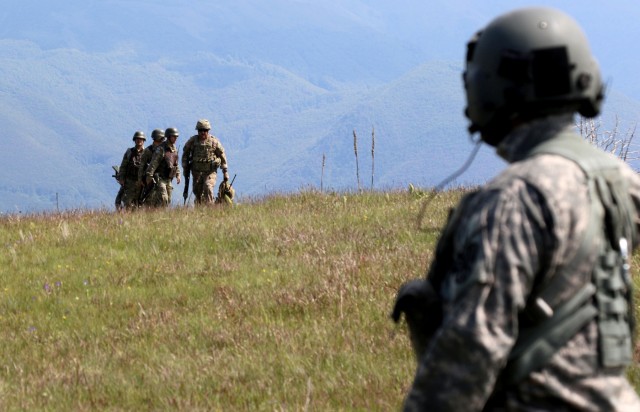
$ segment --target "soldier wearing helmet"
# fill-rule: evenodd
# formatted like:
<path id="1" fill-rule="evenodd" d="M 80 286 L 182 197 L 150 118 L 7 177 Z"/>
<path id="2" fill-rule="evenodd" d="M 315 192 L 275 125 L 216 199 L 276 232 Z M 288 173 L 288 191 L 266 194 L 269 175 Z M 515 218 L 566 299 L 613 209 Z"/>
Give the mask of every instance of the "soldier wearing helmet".
<path id="1" fill-rule="evenodd" d="M 413 383 L 404 404 L 404 410 L 498 411 L 507 410 L 559 410 L 640 411 L 640 400 L 625 377 L 625 367 L 632 362 L 632 292 L 627 258 L 640 239 L 640 178 L 627 164 L 584 141 L 574 130 L 573 115 L 597 116 L 604 96 L 600 73 L 583 31 L 570 16 L 551 8 L 522 8 L 498 17 L 468 43 L 464 82 L 471 133 L 476 133 L 510 163 L 508 168 L 486 186 L 466 195 L 450 216 L 438 242 L 435 255 L 425 279 L 408 282 L 399 289 L 392 316 L 397 322 L 404 313 L 418 364 Z"/>
<path id="2" fill-rule="evenodd" d="M 146 180 L 145 184 L 152 184 L 155 177 L 155 198 L 156 206 L 162 206 L 166 207 L 171 204 L 172 188 L 171 182 L 175 176 L 178 185 L 181 181 L 180 171 L 178 165 L 179 159 L 178 150 L 175 144 L 179 135 L 178 129 L 174 128 L 167 128 L 164 134 L 166 141 L 156 147 L 149 165 L 145 173 Z"/>
<path id="3" fill-rule="evenodd" d="M 129 148 L 125 153 L 119 169 L 118 178 L 123 191 L 122 200 L 124 207 L 129 209 L 137 207 L 137 203 L 140 192 L 140 188 L 137 184 L 137 178 L 142 162 L 142 154 L 144 150 L 144 143 L 146 139 L 144 132 L 140 131 L 136 131 L 132 138 L 135 144 L 134 147 Z"/>
<path id="4" fill-rule="evenodd" d="M 165 132 L 161 129 L 153 129 L 151 136 L 152 138 L 152 143 L 146 147 L 142 155 L 141 164 L 138 175 L 137 183 L 141 190 L 142 191 L 140 201 L 146 206 L 152 207 L 157 205 L 161 202 L 157 198 L 155 189 L 155 185 L 152 187 L 147 187 L 146 182 L 146 173 L 152 158 L 154 152 L 165 140 Z"/>
<path id="5" fill-rule="evenodd" d="M 191 137 L 185 144 L 182 159 L 183 170 L 192 172 L 193 179 L 193 192 L 196 204 L 213 204 L 215 197 L 214 193 L 217 175 L 217 170 L 221 169 L 225 183 L 229 181 L 227 160 L 224 148 L 218 139 L 209 133 L 211 128 L 210 122 L 205 119 L 197 120 L 196 128 L 198 134 Z"/>

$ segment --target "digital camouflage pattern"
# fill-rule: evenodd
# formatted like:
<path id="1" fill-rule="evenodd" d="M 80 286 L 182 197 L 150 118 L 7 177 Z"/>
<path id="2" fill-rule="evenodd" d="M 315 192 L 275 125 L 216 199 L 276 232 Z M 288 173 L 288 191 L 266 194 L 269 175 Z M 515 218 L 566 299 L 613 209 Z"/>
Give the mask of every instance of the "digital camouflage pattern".
<path id="1" fill-rule="evenodd" d="M 198 135 L 193 135 L 185 144 L 182 159 L 182 166 L 184 170 L 190 168 L 193 178 L 193 192 L 196 204 L 210 204 L 214 202 L 215 198 L 215 187 L 218 168 L 222 169 L 225 173 L 228 167 L 226 155 L 223 147 L 219 140 L 213 135 L 209 135 L 202 141 Z"/>
<path id="2" fill-rule="evenodd" d="M 211 126 L 210 122 L 206 119 L 199 119 L 195 127 L 195 130 L 210 130 L 211 128 Z"/>
<path id="3" fill-rule="evenodd" d="M 545 366 L 530 373 L 525 379 L 514 385 L 503 385 L 501 374 L 519 333 L 520 317 L 534 287 L 562 269 L 577 251 L 589 220 L 590 206 L 585 174 L 575 162 L 560 156 L 547 154 L 527 156 L 532 146 L 573 128 L 571 115 L 561 115 L 538 120 L 515 128 L 498 146 L 498 153 L 511 164 L 506 170 L 484 187 L 465 196 L 452 215 L 440 239 L 428 278 L 443 300 L 442 323 L 420 359 L 413 384 L 403 406 L 405 411 L 553 411 L 574 410 L 597 411 L 640 411 L 640 399 L 625 377 L 623 368 L 601 368 L 599 361 L 597 322 L 593 320 L 557 351 Z M 580 262 L 571 283 L 562 291 L 568 299 L 589 281 L 598 255 Z M 636 212 L 632 219 L 638 226 L 640 215 L 640 177 L 623 162 L 619 160 L 619 172 L 626 180 Z M 640 226 L 632 227 L 632 246 L 637 247 Z"/>

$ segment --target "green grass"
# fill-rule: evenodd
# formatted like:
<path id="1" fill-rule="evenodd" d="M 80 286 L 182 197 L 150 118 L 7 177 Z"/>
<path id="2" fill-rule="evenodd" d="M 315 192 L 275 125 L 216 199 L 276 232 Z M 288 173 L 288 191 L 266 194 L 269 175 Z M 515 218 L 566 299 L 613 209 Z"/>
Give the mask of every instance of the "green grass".
<path id="1" fill-rule="evenodd" d="M 183 208 L 132 213 L 91 212 L 5 217 L 0 220 L 0 298 L 1 358 L 0 367 L 0 410 L 21 410 L 393 410 L 398 409 L 414 373 L 414 361 L 404 329 L 395 327 L 388 316 L 397 288 L 403 281 L 423 276 L 448 210 L 460 199 L 462 189 L 439 194 L 429 206 L 420 231 L 415 223 L 424 200 L 419 193 L 318 194 L 310 192 L 255 200 L 232 208 Z M 640 386 L 639 368 L 635 367 L 628 372 L 636 387 Z"/>

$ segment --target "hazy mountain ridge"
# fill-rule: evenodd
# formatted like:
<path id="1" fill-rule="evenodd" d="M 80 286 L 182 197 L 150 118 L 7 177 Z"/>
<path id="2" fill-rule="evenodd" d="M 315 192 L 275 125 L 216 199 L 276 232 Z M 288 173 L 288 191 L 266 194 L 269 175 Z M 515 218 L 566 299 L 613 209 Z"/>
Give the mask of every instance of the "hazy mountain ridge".
<path id="1" fill-rule="evenodd" d="M 232 170 L 239 174 L 238 190 L 251 194 L 271 190 L 289 190 L 316 183 L 319 168 L 297 170 L 295 165 L 318 163 L 322 152 L 327 152 L 327 181 L 337 188 L 353 187 L 353 151 L 349 149 L 353 127 L 366 134 L 372 126 L 378 128 L 377 150 L 381 153 L 392 152 L 397 156 L 407 152 L 404 147 L 418 144 L 406 137 L 415 133 L 405 130 L 415 127 L 429 129 L 435 122 L 429 120 L 429 109 L 414 103 L 421 100 L 429 106 L 448 107 L 440 101 L 459 101 L 461 95 L 451 100 L 442 80 L 428 84 L 423 78 L 437 75 L 436 71 L 413 80 L 417 72 L 437 70 L 440 64 L 428 65 L 407 75 L 407 79 L 378 88 L 331 91 L 319 87 L 279 67 L 268 64 L 245 65 L 246 77 L 221 88 L 201 89 L 202 83 L 198 76 L 181 76 L 157 63 L 141 67 L 106 56 L 90 57 L 74 51 L 40 51 L 31 47 L 31 58 L 24 55 L 11 66 L 3 58 L 2 65 L 6 70 L 0 84 L 13 111 L 4 123 L 8 129 L 9 145 L 25 148 L 23 125 L 28 124 L 31 132 L 28 136 L 29 158 L 11 157 L 8 179 L 0 185 L 7 203 L 23 190 L 25 180 L 29 181 L 34 191 L 25 190 L 46 208 L 59 192 L 63 207 L 79 207 L 103 204 L 108 206 L 117 187 L 110 177 L 110 165 L 119 163 L 134 130 L 141 129 L 149 134 L 152 128 L 175 125 L 182 131 L 181 144 L 193 133 L 194 113 L 212 113 L 215 134 L 221 138 L 229 154 Z M 424 99 L 420 99 L 420 90 L 429 84 L 440 85 L 440 92 Z M 377 172 L 380 184 L 396 179 L 384 179 L 390 163 L 381 154 L 379 162 L 388 163 Z M 225 60 L 218 62 L 220 70 L 238 63 Z M 405 139 L 400 150 L 393 148 L 401 134 Z M 13 210 L 21 205 L 4 203 L 3 210 Z M 42 166 L 53 162 L 61 164 L 52 171 Z M 108 70 L 87 70 L 93 67 L 108 67 Z M 20 73 L 23 78 L 17 79 L 11 73 Z"/>
<path id="2" fill-rule="evenodd" d="M 208 117 L 228 152 L 232 173 L 238 173 L 236 187 L 240 195 L 254 195 L 320 185 L 322 155 L 326 155 L 324 186 L 337 189 L 356 189 L 352 131 L 356 130 L 359 140 L 359 164 L 362 186 L 369 187 L 371 174 L 371 129 L 376 128 L 375 187 L 435 184 L 459 167 L 471 150 L 463 112 L 464 101 L 460 77 L 466 39 L 499 9 L 507 10 L 522 2 L 501 1 L 480 7 L 466 0 L 437 1 L 432 4 L 403 0 L 391 5 L 381 0 L 332 2 L 291 0 L 224 2 L 214 4 L 201 0 L 185 5 L 174 0 L 148 2 L 112 0 L 43 5 L 37 0 L 8 4 L 0 14 L 0 116 L 9 153 L 0 186 L 0 211 L 54 209 L 57 194 L 62 208 L 111 206 L 117 188 L 109 166 L 119 164 L 135 129 L 150 133 L 153 128 L 179 127 L 181 134 L 178 145 L 184 144 L 198 118 Z M 604 72 L 610 88 L 604 114 L 610 124 L 617 115 L 625 131 L 633 128 L 640 112 L 632 74 L 635 62 L 626 55 L 615 24 L 606 30 L 586 19 L 585 28 L 596 33 L 595 45 L 603 51 L 610 69 L 611 56 L 619 56 L 625 67 Z M 486 147 L 461 182 L 482 182 L 494 175 L 503 163 Z M 615 5 L 599 11 L 598 21 L 634 21 L 640 11 Z M 597 6 L 576 1 L 564 1 L 581 18 Z"/>

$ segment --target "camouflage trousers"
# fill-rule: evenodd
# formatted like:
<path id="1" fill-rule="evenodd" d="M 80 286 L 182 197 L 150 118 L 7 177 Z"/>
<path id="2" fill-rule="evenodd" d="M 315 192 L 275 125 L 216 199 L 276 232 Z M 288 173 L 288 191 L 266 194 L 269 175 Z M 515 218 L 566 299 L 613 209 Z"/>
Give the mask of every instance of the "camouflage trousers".
<path id="1" fill-rule="evenodd" d="M 193 173 L 193 193 L 195 197 L 195 204 L 213 204 L 215 199 L 214 193 L 217 176 L 216 172 L 208 173 L 204 172 L 202 173 Z"/>
<path id="2" fill-rule="evenodd" d="M 170 205 L 172 200 L 172 194 L 173 188 L 171 184 L 171 179 L 159 178 L 153 193 L 153 198 L 154 206 L 159 207 L 166 207 Z"/>
<path id="3" fill-rule="evenodd" d="M 116 210 L 120 210 L 123 206 L 122 199 L 123 201 L 124 191 L 124 186 L 120 186 L 119 190 L 115 199 L 115 204 Z"/>
<path id="4" fill-rule="evenodd" d="M 126 179 L 123 188 L 122 200 L 124 207 L 128 209 L 135 208 L 138 206 L 138 201 L 141 191 L 141 187 L 137 183 L 137 179 Z"/>

